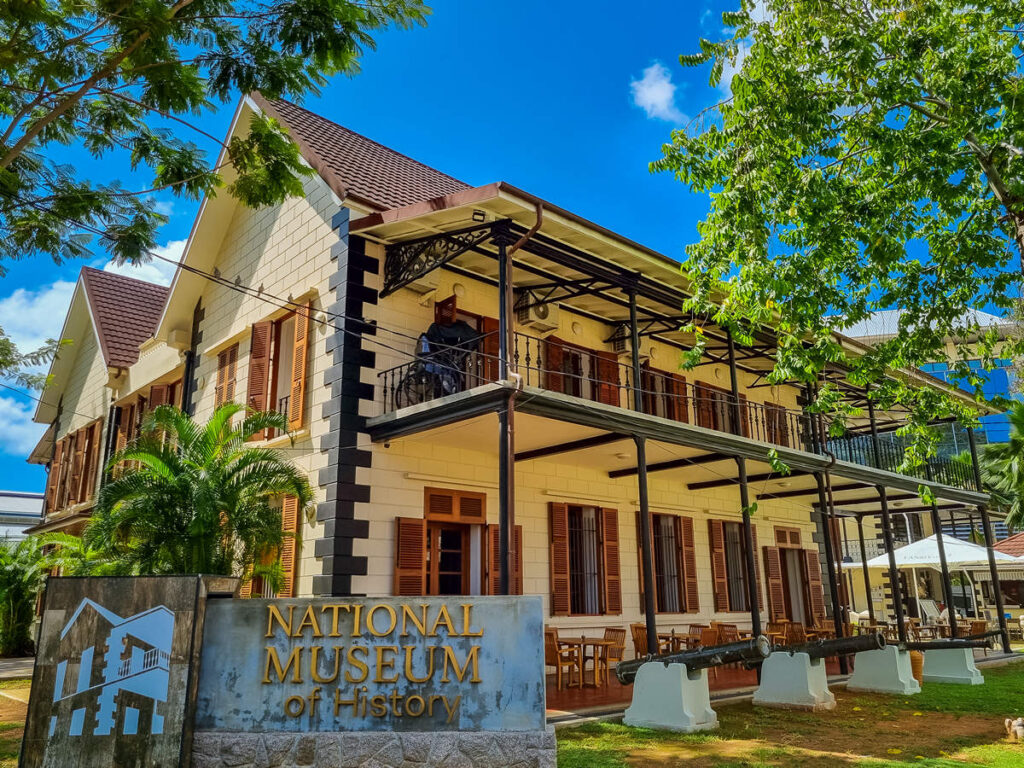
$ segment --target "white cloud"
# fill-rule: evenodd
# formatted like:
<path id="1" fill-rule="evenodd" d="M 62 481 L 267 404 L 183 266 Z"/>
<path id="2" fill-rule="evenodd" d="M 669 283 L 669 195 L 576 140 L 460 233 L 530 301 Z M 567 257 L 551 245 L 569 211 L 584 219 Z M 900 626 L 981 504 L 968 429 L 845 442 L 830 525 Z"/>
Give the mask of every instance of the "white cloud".
<path id="1" fill-rule="evenodd" d="M 48 338 L 57 338 L 60 334 L 76 283 L 65 281 L 58 281 L 34 290 L 20 288 L 0 300 L 0 327 L 15 343 L 22 352 L 28 352 L 40 348 Z"/>
<path id="2" fill-rule="evenodd" d="M 147 263 L 136 266 L 128 264 L 117 265 L 112 261 L 106 263 L 102 268 L 105 272 L 110 272 L 162 285 L 169 285 L 174 275 L 176 268 L 176 262 L 180 261 L 187 241 L 183 239 L 171 241 L 154 249 L 154 253 L 166 259 L 171 259 L 174 263 L 170 263 L 160 258 L 151 258 Z"/>
<path id="3" fill-rule="evenodd" d="M 0 441 L 0 453 L 17 456 L 26 457 L 38 443 L 46 429 L 47 425 L 34 423 L 31 419 L 35 409 L 35 403 L 27 398 L 0 396 L 0 424 L 4 424 L 3 437 Z"/>
<path id="4" fill-rule="evenodd" d="M 643 71 L 642 79 L 631 81 L 630 85 L 635 105 L 644 109 L 648 117 L 676 123 L 682 123 L 688 120 L 675 104 L 675 94 L 677 87 L 672 81 L 670 72 L 659 62 L 655 62 Z"/>

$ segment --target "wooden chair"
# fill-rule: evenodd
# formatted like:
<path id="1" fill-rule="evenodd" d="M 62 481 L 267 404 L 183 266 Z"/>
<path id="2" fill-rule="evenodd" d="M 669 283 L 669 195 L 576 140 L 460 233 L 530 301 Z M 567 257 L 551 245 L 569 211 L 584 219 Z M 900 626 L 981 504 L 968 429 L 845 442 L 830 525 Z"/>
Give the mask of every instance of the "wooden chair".
<path id="1" fill-rule="evenodd" d="M 739 641 L 739 631 L 736 624 L 724 624 L 719 624 L 718 630 L 719 632 L 720 643 L 733 643 Z"/>
<path id="2" fill-rule="evenodd" d="M 765 634 L 773 645 L 779 644 L 783 645 L 787 644 L 788 633 L 787 628 L 788 622 L 771 621 L 767 622 L 764 634 Z"/>
<path id="3" fill-rule="evenodd" d="M 701 631 L 701 640 L 700 645 L 704 647 L 714 646 L 719 644 L 719 633 L 717 628 L 709 627 Z M 717 667 L 711 667 L 712 673 L 717 680 Z"/>
<path id="4" fill-rule="evenodd" d="M 968 636 L 979 635 L 986 633 L 988 630 L 988 622 L 985 620 L 971 620 L 968 631 Z M 984 648 L 984 655 L 987 656 L 988 648 Z"/>
<path id="5" fill-rule="evenodd" d="M 699 646 L 701 642 L 701 635 L 703 631 L 709 628 L 709 625 L 705 624 L 691 623 L 688 628 L 688 632 L 686 636 L 686 643 L 688 648 L 694 648 Z"/>
<path id="6" fill-rule="evenodd" d="M 614 641 L 614 645 L 603 646 L 601 656 L 601 664 L 603 668 L 603 680 L 607 682 L 610 665 L 622 661 L 624 657 L 626 637 L 626 630 L 619 627 L 606 627 L 604 631 L 604 639 Z"/>
<path id="7" fill-rule="evenodd" d="M 635 658 L 641 658 L 649 655 L 646 629 L 646 625 L 641 623 L 634 623 L 630 625 L 630 630 L 634 646 L 635 654 Z M 671 649 L 671 641 L 667 639 L 659 639 L 659 648 L 658 653 L 663 652 Z"/>
<path id="8" fill-rule="evenodd" d="M 806 643 L 808 640 L 807 633 L 804 625 L 798 622 L 791 622 L 788 627 L 787 644 L 792 645 L 797 645 Z"/>
<path id="9" fill-rule="evenodd" d="M 556 688 L 561 690 L 563 670 L 569 671 L 567 688 L 572 685 L 573 669 L 577 674 L 577 687 L 582 687 L 582 667 L 577 648 L 559 648 L 557 629 L 545 629 L 544 635 L 545 645 L 545 665 L 555 667 Z"/>

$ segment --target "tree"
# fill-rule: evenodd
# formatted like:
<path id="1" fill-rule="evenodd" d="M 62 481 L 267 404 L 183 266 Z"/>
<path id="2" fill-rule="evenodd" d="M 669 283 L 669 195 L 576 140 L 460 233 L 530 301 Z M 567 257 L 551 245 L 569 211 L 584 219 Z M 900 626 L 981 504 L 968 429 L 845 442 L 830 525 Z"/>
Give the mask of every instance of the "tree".
<path id="1" fill-rule="evenodd" d="M 885 369 L 948 360 L 954 374 L 981 397 L 981 376 L 966 365 L 972 356 L 991 368 L 994 354 L 1013 358 L 1021 352 L 1021 339 L 1010 340 L 997 350 L 997 334 L 979 323 L 974 307 L 1011 308 L 1020 285 L 1020 262 L 1024 255 L 1024 95 L 1024 27 L 1019 0 L 742 0 L 742 10 L 722 15 L 733 36 L 721 41 L 700 40 L 700 52 L 680 59 L 685 66 L 710 65 L 710 83 L 718 87 L 729 67 L 731 95 L 673 134 L 651 170 L 672 172 L 692 189 L 710 194 L 710 210 L 683 265 L 695 295 L 686 307 L 727 327 L 744 343 L 761 327 L 777 328 L 780 342 L 771 380 L 815 383 L 826 367 L 845 367 L 852 382 L 869 386 L 879 407 L 902 406 L 910 410 L 912 439 L 905 463 L 916 464 L 934 449 L 935 436 L 923 426 L 930 420 L 952 416 L 973 424 L 973 412 L 949 396 L 884 376 Z M 897 335 L 862 355 L 852 353 L 833 334 L 888 308 L 901 309 Z M 851 414 L 833 385 L 824 384 L 817 407 Z M 944 338 L 956 339 L 956 354 L 946 355 Z M 967 345 L 977 336 L 977 351 Z"/>
<path id="2" fill-rule="evenodd" d="M 287 0 L 270 3 L 235 0 L 17 0 L 0 4 L 0 219 L 0 260 L 46 252 L 58 261 L 87 254 L 94 234 L 117 260 L 139 261 L 154 246 L 156 228 L 166 220 L 154 209 L 153 194 L 164 189 L 197 200 L 224 185 L 245 205 L 269 205 L 301 192 L 301 178 L 310 172 L 273 119 L 253 117 L 248 136 L 224 144 L 197 127 L 193 118 L 243 94 L 258 90 L 268 97 L 299 98 L 318 89 L 331 75 L 356 73 L 363 50 L 374 47 L 373 34 L 389 26 L 424 23 L 428 10 L 421 0 Z M 153 181 L 146 189 L 128 190 L 115 183 L 95 183 L 62 160 L 67 145 L 82 146 L 98 159 L 115 154 L 133 169 L 151 168 Z M 218 165 L 212 168 L 204 151 L 182 135 L 191 129 L 196 139 L 219 144 L 223 154 Z"/>
<path id="3" fill-rule="evenodd" d="M 33 651 L 33 642 L 30 632 L 35 613 L 37 597 L 44 583 L 50 566 L 42 552 L 40 544 L 34 536 L 17 542 L 7 541 L 0 542 L 0 656 L 19 656 L 30 655 Z"/>
<path id="4" fill-rule="evenodd" d="M 993 502 L 1000 511 L 1006 514 L 1006 523 L 1010 528 L 1019 530 L 1024 528 L 1024 403 L 1016 402 L 1008 413 L 1010 428 L 1008 441 L 1004 443 L 992 444 L 984 446 L 979 456 L 979 460 L 984 487 L 991 495 Z"/>
<path id="5" fill-rule="evenodd" d="M 62 532 L 50 532 L 38 535 L 39 542 L 47 551 L 47 563 L 49 567 L 59 569 L 61 576 L 102 576 L 131 575 L 128 564 L 110 558 L 103 549 L 87 545 L 81 537 Z"/>
<path id="6" fill-rule="evenodd" d="M 98 549 L 128 572 L 142 575 L 197 573 L 228 575 L 253 574 L 268 576 L 273 583 L 280 578 L 280 568 L 260 571 L 258 565 L 281 546 L 283 537 L 280 507 L 272 502 L 284 495 L 296 496 L 300 510 L 307 510 L 313 500 L 308 478 L 276 450 L 249 444 L 250 438 L 269 429 L 287 431 L 286 416 L 268 412 L 247 412 L 242 405 L 230 404 L 220 406 L 203 426 L 173 406 L 160 406 L 147 415 L 139 437 L 111 458 L 109 466 L 115 476 L 100 488 L 93 517 L 84 535 L 84 547 Z"/>
<path id="7" fill-rule="evenodd" d="M 32 388 L 42 388 L 45 383 L 46 374 L 36 373 L 29 369 L 45 364 L 50 361 L 56 352 L 59 345 L 55 340 L 50 340 L 40 349 L 29 352 L 20 352 L 11 338 L 0 328 L 0 380 L 10 380 L 22 386 Z"/>

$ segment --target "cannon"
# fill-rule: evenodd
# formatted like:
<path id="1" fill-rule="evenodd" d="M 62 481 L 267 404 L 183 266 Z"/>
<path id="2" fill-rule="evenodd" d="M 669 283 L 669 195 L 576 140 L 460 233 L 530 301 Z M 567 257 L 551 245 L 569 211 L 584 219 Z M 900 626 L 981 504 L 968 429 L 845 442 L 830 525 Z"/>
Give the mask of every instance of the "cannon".
<path id="1" fill-rule="evenodd" d="M 879 633 L 825 640 L 819 640 L 793 646 L 777 646 L 762 666 L 760 684 L 753 696 L 753 705 L 778 708 L 823 711 L 834 709 L 836 705 L 835 697 L 829 690 L 824 658 L 880 650 L 886 647 L 885 637 Z"/>
<path id="2" fill-rule="evenodd" d="M 903 643 L 900 647 L 908 651 L 924 651 L 924 665 L 921 679 L 926 682 L 941 682 L 972 685 L 978 685 L 984 683 L 984 678 L 974 662 L 973 648 L 991 649 L 993 644 L 993 638 L 1001 634 L 998 630 L 960 638 L 951 638 L 927 641 L 915 641 Z"/>
<path id="3" fill-rule="evenodd" d="M 771 647 L 767 637 L 759 636 L 749 640 L 675 653 L 661 654 L 626 662 L 620 662 L 616 670 L 617 678 L 624 684 L 633 684 L 632 704 L 624 713 L 623 722 L 627 725 L 683 732 L 691 732 L 715 728 L 718 722 L 717 715 L 711 707 L 707 676 L 708 668 L 736 662 L 759 662 L 769 655 Z"/>
<path id="4" fill-rule="evenodd" d="M 798 645 L 788 646 L 775 646 L 773 652 L 786 652 L 790 654 L 803 653 L 812 659 L 818 659 L 844 655 L 852 655 L 863 651 L 880 650 L 886 646 L 886 639 L 882 633 L 873 633 L 832 639 L 822 639 Z"/>
<path id="5" fill-rule="evenodd" d="M 709 646 L 691 650 L 672 653 L 658 654 L 619 663 L 616 668 L 616 675 L 621 684 L 627 685 L 633 683 L 640 668 L 647 663 L 660 662 L 665 665 L 674 664 L 685 664 L 689 671 L 709 668 L 737 662 L 759 662 L 768 656 L 771 651 L 771 644 L 765 636 L 761 635 L 753 639 L 715 646 Z"/>

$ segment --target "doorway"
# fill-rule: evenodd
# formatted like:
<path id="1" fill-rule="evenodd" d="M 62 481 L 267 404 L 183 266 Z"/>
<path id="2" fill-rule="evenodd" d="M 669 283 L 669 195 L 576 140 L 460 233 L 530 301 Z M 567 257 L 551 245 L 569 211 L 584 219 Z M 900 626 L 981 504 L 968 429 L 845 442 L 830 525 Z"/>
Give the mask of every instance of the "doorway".
<path id="1" fill-rule="evenodd" d="M 806 604 L 807 584 L 804 569 L 805 565 L 804 550 L 792 548 L 781 548 L 780 553 L 785 611 L 786 616 L 790 621 L 807 625 L 808 612 Z"/>
<path id="2" fill-rule="evenodd" d="M 427 594 L 441 596 L 470 594 L 470 526 L 464 524 L 429 522 L 427 526 L 428 543 L 427 550 Z"/>

